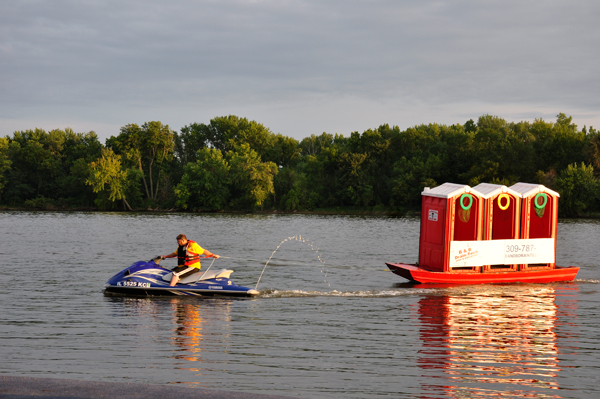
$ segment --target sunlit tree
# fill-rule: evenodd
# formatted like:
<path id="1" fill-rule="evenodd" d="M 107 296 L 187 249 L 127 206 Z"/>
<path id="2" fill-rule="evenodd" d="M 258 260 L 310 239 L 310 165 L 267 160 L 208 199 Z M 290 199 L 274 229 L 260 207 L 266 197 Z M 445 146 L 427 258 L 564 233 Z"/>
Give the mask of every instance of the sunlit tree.
<path id="1" fill-rule="evenodd" d="M 116 155 L 111 149 L 104 149 L 100 158 L 90 164 L 90 173 L 87 182 L 93 189 L 94 193 L 107 192 L 109 201 L 122 200 L 126 209 L 132 210 L 126 198 L 126 194 L 128 186 L 128 180 L 127 171 L 123 169 L 120 155 Z"/>
<path id="2" fill-rule="evenodd" d="M 240 208 L 253 209 L 258 206 L 262 209 L 268 197 L 274 193 L 274 189 L 273 180 L 278 172 L 277 164 L 270 162 L 262 162 L 257 152 L 251 149 L 248 144 L 241 144 L 232 151 L 228 152 L 227 157 L 230 167 L 230 177 L 233 205 Z"/>
<path id="3" fill-rule="evenodd" d="M 174 133 L 169 127 L 157 121 L 143 123 L 141 127 L 136 124 L 129 124 L 121 128 L 120 133 L 117 137 L 112 137 L 107 140 L 107 146 L 115 151 L 116 153 L 124 155 L 130 164 L 136 167 L 141 173 L 143 184 L 147 198 L 151 200 L 157 200 L 159 192 L 159 188 L 161 179 L 162 167 L 165 162 L 171 160 L 174 152 Z"/>

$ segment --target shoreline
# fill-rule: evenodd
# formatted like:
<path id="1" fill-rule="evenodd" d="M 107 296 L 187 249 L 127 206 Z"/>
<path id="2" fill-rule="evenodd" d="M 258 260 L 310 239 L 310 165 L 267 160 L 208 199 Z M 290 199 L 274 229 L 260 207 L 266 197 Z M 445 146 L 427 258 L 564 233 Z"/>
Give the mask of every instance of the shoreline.
<path id="1" fill-rule="evenodd" d="M 313 215 L 336 215 L 359 216 L 376 216 L 399 217 L 417 217 L 421 215 L 421 212 L 417 210 L 407 210 L 403 211 L 391 210 L 372 210 L 340 207 L 335 209 L 330 209 L 294 211 L 275 210 L 251 211 L 235 211 L 231 210 L 209 211 L 190 211 L 172 208 L 170 209 L 134 209 L 133 211 L 125 210 L 102 210 L 92 207 L 76 207 L 72 208 L 60 207 L 20 207 L 0 206 L 0 212 L 6 211 L 23 212 L 87 212 L 110 213 L 134 213 L 159 214 L 163 213 L 198 214 L 246 214 L 269 215 L 273 214 L 290 215 L 294 214 Z M 600 219 L 600 214 L 584 214 L 576 216 L 559 216 L 559 219 Z"/>
<path id="2" fill-rule="evenodd" d="M 375 210 L 348 208 L 339 207 L 335 209 L 307 210 L 300 211 L 296 210 L 292 211 L 279 210 L 235 211 L 230 210 L 208 211 L 190 211 L 171 208 L 173 209 L 134 209 L 133 211 L 125 210 L 101 210 L 97 208 L 89 207 L 76 207 L 72 208 L 60 207 L 20 207 L 0 206 L 0 211 L 29 212 L 96 212 L 135 213 L 146 213 L 150 214 L 154 213 L 158 214 L 162 213 L 201 214 L 255 214 L 262 215 L 277 214 L 288 215 L 295 214 L 318 215 L 358 215 L 381 216 L 403 217 L 408 216 L 416 216 L 420 215 L 420 211 Z"/>
<path id="3" fill-rule="evenodd" d="M 288 396 L 285 396 L 228 391 L 169 385 L 160 385 L 120 382 L 107 382 L 38 377 L 20 377 L 0 375 L 0 397 L 8 399 L 21 399 L 25 397 L 32 397 L 54 399 L 72 398 L 87 399 L 111 398 L 116 399 L 133 399 L 137 398 L 144 399 L 292 399 Z"/>

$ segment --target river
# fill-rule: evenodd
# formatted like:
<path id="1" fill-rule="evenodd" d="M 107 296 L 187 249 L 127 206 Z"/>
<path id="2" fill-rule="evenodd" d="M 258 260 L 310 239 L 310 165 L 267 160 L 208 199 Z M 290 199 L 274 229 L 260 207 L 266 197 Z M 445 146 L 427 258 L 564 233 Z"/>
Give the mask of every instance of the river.
<path id="1" fill-rule="evenodd" d="M 418 254 L 419 218 L 303 215 L 162 214 L 145 213 L 25 212 L 4 211 L 0 213 L 0 303 L 0 375 L 61 378 L 97 381 L 163 384 L 310 398 L 465 398 L 499 396 L 515 398 L 599 398 L 600 392 L 595 380 L 600 373 L 599 322 L 600 292 L 600 220 L 559 220 L 556 264 L 582 267 L 574 283 L 455 286 L 413 285 L 388 271 L 384 261 L 416 262 Z M 258 287 L 261 296 L 251 299 L 136 298 L 104 296 L 102 287 L 109 277 L 134 262 L 173 252 L 179 232 L 222 257 L 211 268 L 233 268 L 232 281 L 253 288 L 270 257 Z M 165 260 L 166 266 L 174 266 L 175 260 Z"/>

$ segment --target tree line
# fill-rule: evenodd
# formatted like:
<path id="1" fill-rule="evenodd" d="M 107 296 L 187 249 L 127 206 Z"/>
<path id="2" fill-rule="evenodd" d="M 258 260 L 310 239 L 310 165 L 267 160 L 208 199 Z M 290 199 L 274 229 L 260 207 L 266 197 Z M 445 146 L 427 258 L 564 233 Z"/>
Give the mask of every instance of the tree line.
<path id="1" fill-rule="evenodd" d="M 75 133 L 72 129 L 45 131 L 41 129 L 19 131 L 0 139 L 0 204 L 11 207 L 52 208 L 91 208 L 106 210 L 173 209 L 192 211 L 253 211 L 260 210 L 311 211 L 323 209 L 353 209 L 402 212 L 419 209 L 423 188 L 451 182 L 474 186 L 482 182 L 510 185 L 520 181 L 544 184 L 560 193 L 559 210 L 564 217 L 600 213 L 600 133 L 592 127 L 579 129 L 566 114 L 560 113 L 554 123 L 538 119 L 533 122 L 509 122 L 497 116 L 485 115 L 460 125 L 423 124 L 403 130 L 387 125 L 347 135 L 324 133 L 299 140 L 272 132 L 262 124 L 232 115 L 212 119 L 208 124 L 193 123 L 176 132 L 158 121 L 126 125 L 102 144 L 95 133 Z"/>

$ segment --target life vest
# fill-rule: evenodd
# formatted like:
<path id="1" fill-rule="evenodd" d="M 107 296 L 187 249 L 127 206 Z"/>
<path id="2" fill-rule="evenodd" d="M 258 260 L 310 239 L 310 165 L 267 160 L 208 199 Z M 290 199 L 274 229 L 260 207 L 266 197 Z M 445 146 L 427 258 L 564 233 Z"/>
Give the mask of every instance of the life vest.
<path id="1" fill-rule="evenodd" d="M 177 251 L 178 265 L 182 265 L 195 267 L 200 268 L 200 263 L 199 259 L 201 254 L 193 252 L 190 248 L 190 244 L 195 243 L 194 241 L 189 240 L 185 246 L 179 246 Z"/>

